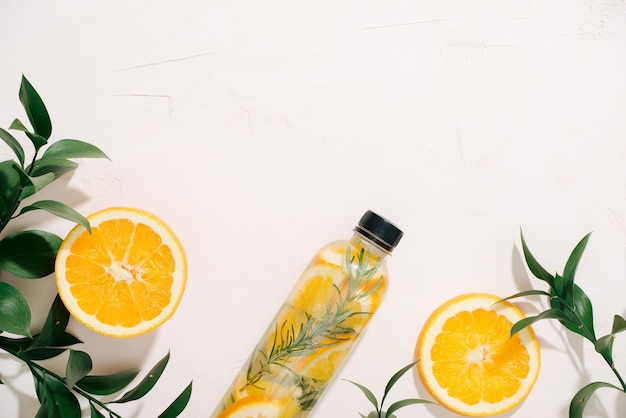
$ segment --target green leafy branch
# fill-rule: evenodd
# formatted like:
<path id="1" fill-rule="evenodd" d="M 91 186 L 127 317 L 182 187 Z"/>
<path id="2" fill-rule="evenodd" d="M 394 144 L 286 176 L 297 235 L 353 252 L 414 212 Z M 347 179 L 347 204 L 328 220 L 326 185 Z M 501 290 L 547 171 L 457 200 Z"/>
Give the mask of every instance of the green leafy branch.
<path id="1" fill-rule="evenodd" d="M 367 415 L 359 414 L 362 418 L 397 418 L 394 412 L 406 406 L 417 404 L 434 404 L 434 402 L 416 398 L 410 398 L 394 402 L 385 410 L 383 410 L 384 403 L 391 389 L 400 378 L 418 362 L 416 361 L 409 364 L 398 371 L 392 376 L 386 385 L 383 395 L 379 404 L 377 399 L 373 392 L 365 386 L 350 380 L 346 380 L 359 388 L 374 407 L 376 409 Z"/>
<path id="2" fill-rule="evenodd" d="M 117 418 L 122 417 L 112 410 L 112 405 L 138 400 L 151 391 L 161 376 L 169 360 L 169 353 L 155 365 L 137 385 L 115 400 L 104 402 L 100 397 L 113 395 L 130 385 L 139 374 L 139 370 L 129 369 L 107 375 L 92 375 L 92 358 L 85 352 L 69 348 L 82 342 L 66 330 L 70 314 L 57 294 L 41 331 L 33 336 L 31 332 L 31 310 L 24 296 L 12 285 L 0 281 L 0 334 L 8 333 L 14 336 L 0 335 L 0 349 L 26 365 L 33 376 L 35 391 L 40 407 L 35 418 L 80 418 L 83 414 L 77 397 L 87 400 L 91 418 Z M 51 200 L 40 200 L 27 204 L 23 202 L 78 165 L 73 158 L 109 158 L 100 149 L 88 143 L 73 139 L 62 139 L 49 145 L 52 127 L 48 112 L 40 96 L 28 80 L 23 75 L 19 92 L 19 97 L 33 130 L 28 129 L 18 118 L 13 121 L 8 129 L 21 132 L 28 138 L 33 149 L 33 155 L 28 164 L 25 151 L 20 142 L 8 131 L 0 128 L 0 138 L 13 152 L 16 158 L 0 162 L 0 234 L 12 220 L 34 210 L 43 210 L 83 226 L 90 231 L 89 222 L 80 214 L 62 202 Z M 0 270 L 25 279 L 37 279 L 53 274 L 55 259 L 62 239 L 54 234 L 39 230 L 25 230 L 6 235 L 0 239 Z M 164 418 L 175 418 L 184 410 L 191 396 L 192 386 L 191 382 L 159 417 Z M 64 378 L 38 363 L 69 351 Z"/>
<path id="3" fill-rule="evenodd" d="M 512 327 L 511 336 L 540 320 L 547 319 L 556 319 L 568 330 L 581 336 L 592 343 L 596 351 L 602 356 L 613 372 L 620 386 L 601 381 L 590 383 L 577 392 L 571 401 L 569 411 L 569 418 L 581 418 L 585 407 L 589 399 L 600 388 L 610 388 L 626 393 L 626 384 L 615 366 L 613 358 L 613 345 L 616 335 L 626 329 L 626 320 L 618 314 L 614 316 L 611 333 L 599 338 L 595 335 L 592 303 L 587 295 L 574 281 L 577 268 L 590 236 L 590 233 L 583 237 L 572 251 L 567 261 L 562 274 L 553 275 L 540 265 L 528 248 L 522 233 L 521 235 L 522 247 L 526 263 L 532 275 L 548 284 L 549 291 L 531 290 L 520 292 L 502 300 L 533 295 L 547 296 L 549 303 L 549 308 L 537 315 L 520 320 Z"/>

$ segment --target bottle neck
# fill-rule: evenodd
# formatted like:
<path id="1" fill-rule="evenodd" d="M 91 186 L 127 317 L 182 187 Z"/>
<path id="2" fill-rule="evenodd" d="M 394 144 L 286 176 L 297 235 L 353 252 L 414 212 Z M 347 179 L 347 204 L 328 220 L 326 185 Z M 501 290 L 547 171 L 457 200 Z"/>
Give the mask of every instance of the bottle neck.
<path id="1" fill-rule="evenodd" d="M 366 237 L 355 231 L 350 241 L 354 244 L 359 245 L 370 251 L 370 255 L 371 254 L 377 257 L 380 257 L 381 261 L 387 256 L 390 255 L 390 252 L 382 248 L 375 243 L 370 240 Z"/>

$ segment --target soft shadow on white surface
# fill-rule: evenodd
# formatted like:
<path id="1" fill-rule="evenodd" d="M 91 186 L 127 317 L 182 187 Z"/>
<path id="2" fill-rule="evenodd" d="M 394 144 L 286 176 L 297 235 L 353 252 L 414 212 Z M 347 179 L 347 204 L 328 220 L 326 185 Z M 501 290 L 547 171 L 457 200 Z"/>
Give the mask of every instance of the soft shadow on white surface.
<path id="1" fill-rule="evenodd" d="M 90 354 L 93 360 L 93 370 L 92 374 L 106 374 L 115 372 L 129 368 L 138 368 L 142 370 L 137 378 L 142 377 L 154 364 L 145 364 L 145 360 L 149 355 L 154 341 L 159 331 L 156 330 L 140 336 L 129 338 L 113 338 L 98 334 L 86 328 L 77 322 L 72 320 L 68 327 L 68 331 L 84 342 L 82 345 L 76 347 L 86 351 Z M 167 355 L 164 351 L 160 357 Z"/>
<path id="2" fill-rule="evenodd" d="M 512 249 L 511 266 L 512 274 L 515 284 L 519 291 L 523 291 L 528 290 L 533 288 L 533 284 L 528 274 L 526 269 L 526 265 L 519 248 L 514 244 Z"/>
<path id="3" fill-rule="evenodd" d="M 16 399 L 18 407 L 17 412 L 19 417 L 31 417 L 35 416 L 40 406 L 34 394 L 34 389 L 32 393 L 26 392 L 13 383 L 14 379 L 25 377 L 26 374 L 29 374 L 26 368 L 17 373 L 8 375 L 3 374 L 3 389 L 7 391 L 7 396 L 13 397 Z M 5 361 L 5 360 L 9 361 L 13 358 L 11 356 L 2 354 L 0 356 L 0 360 Z"/>

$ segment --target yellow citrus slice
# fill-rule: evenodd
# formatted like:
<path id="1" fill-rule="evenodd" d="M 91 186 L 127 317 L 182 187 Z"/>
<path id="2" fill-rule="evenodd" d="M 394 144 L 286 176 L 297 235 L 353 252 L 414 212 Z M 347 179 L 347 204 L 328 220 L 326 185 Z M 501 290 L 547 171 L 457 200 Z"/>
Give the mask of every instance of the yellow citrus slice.
<path id="1" fill-rule="evenodd" d="M 348 289 L 348 275 L 344 273 L 343 281 L 340 285 L 336 283 L 344 296 L 348 294 L 349 289 L 352 296 L 366 294 L 366 297 L 356 299 L 354 307 L 359 309 L 352 309 L 353 313 L 359 311 L 372 313 L 377 309 L 386 290 L 387 284 L 387 270 L 383 264 L 378 264 L 379 257 L 374 254 L 370 254 L 366 264 L 364 263 L 367 269 L 377 268 L 373 275 L 368 279 L 357 284 L 356 288 Z M 359 258 L 362 247 L 348 241 L 339 241 L 329 244 L 322 248 L 314 259 L 311 265 L 318 266 L 335 266 L 345 270 L 346 266 L 347 251 L 350 250 L 351 265 L 356 267 L 359 263 Z M 358 322 L 368 322 L 359 320 Z"/>
<path id="2" fill-rule="evenodd" d="M 437 308 L 427 320 L 418 339 L 416 350 L 417 368 L 424 386 L 442 405 L 457 413 L 469 416 L 489 416 L 499 414 L 514 408 L 527 397 L 537 378 L 540 366 L 540 352 L 538 342 L 531 328 L 526 328 L 511 338 L 510 331 L 514 323 L 524 318 L 524 312 L 509 302 L 494 303 L 501 299 L 490 294 L 474 293 L 456 297 Z"/>
<path id="3" fill-rule="evenodd" d="M 248 382 L 245 373 L 236 377 L 233 386 L 232 396 L 233 400 L 237 401 L 247 397 L 261 395 L 266 397 L 291 398 L 295 399 L 301 394 L 301 390 L 293 375 L 287 375 L 291 371 L 284 369 L 280 370 L 280 366 L 276 366 L 268 373 L 263 375 L 257 380 L 253 382 Z"/>
<path id="4" fill-rule="evenodd" d="M 250 361 L 247 368 L 241 371 L 236 377 L 233 384 L 231 396 L 233 400 L 237 401 L 246 397 L 257 395 L 274 398 L 290 398 L 295 400 L 301 396 L 302 392 L 300 385 L 300 377 L 289 368 L 278 364 L 272 364 L 268 365 L 265 352 L 259 352 Z"/>
<path id="5" fill-rule="evenodd" d="M 322 318 L 328 311 L 334 301 L 339 299 L 339 288 L 347 276 L 339 266 L 322 263 L 307 267 L 300 280 L 302 285 L 298 287 L 290 299 L 291 305 L 304 311 L 306 314 L 315 318 Z"/>
<path id="6" fill-rule="evenodd" d="M 234 403 L 224 410 L 219 416 L 219 418 L 286 418 L 293 417 L 298 411 L 299 407 L 297 403 L 288 399 L 276 398 L 260 395 L 255 395 L 246 397 Z"/>
<path id="7" fill-rule="evenodd" d="M 315 382 L 320 385 L 327 383 L 339 368 L 348 354 L 350 348 L 351 342 L 342 342 L 322 348 L 317 351 L 313 354 L 308 356 L 301 364 L 298 364 L 299 368 L 296 372 L 311 379 Z"/>
<path id="8" fill-rule="evenodd" d="M 79 321 L 96 332 L 115 337 L 130 337 L 145 333 L 161 325 L 173 315 L 183 295 L 187 276 L 187 261 L 182 245 L 172 230 L 161 220 L 149 213 L 138 209 L 117 207 L 102 210 L 87 217 L 92 229 L 91 235 L 84 227 L 78 225 L 71 230 L 60 246 L 56 259 L 55 272 L 59 294 L 70 313 Z"/>
<path id="9" fill-rule="evenodd" d="M 349 257 L 352 261 L 352 264 L 358 264 L 358 260 L 362 247 L 348 241 L 343 240 L 330 243 L 320 249 L 313 261 L 313 264 L 320 263 L 330 264 L 342 267 L 346 266 L 348 255 L 348 248 L 350 251 Z M 368 267 L 373 267 L 376 263 L 379 257 L 370 253 L 368 261 Z"/>

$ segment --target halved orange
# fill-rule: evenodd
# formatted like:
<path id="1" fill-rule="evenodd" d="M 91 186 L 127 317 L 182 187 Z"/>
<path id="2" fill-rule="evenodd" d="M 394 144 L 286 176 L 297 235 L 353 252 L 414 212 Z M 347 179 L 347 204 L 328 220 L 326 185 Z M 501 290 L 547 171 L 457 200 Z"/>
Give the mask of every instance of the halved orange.
<path id="1" fill-rule="evenodd" d="M 252 395 L 244 398 L 234 403 L 224 410 L 219 416 L 219 418 L 286 418 L 293 417 L 299 408 L 297 402 L 287 399 L 270 397 L 261 395 Z"/>
<path id="2" fill-rule="evenodd" d="M 161 220 L 152 214 L 139 209 L 116 207 L 99 211 L 87 217 L 91 226 L 91 234 L 79 224 L 71 230 L 60 246 L 56 259 L 55 272 L 59 294 L 70 313 L 79 321 L 96 332 L 115 337 L 130 337 L 145 333 L 159 326 L 171 317 L 181 301 L 187 278 L 187 260 L 181 243 L 172 230 Z"/>
<path id="3" fill-rule="evenodd" d="M 536 381 L 540 366 L 540 352 L 538 342 L 531 328 L 526 328 L 511 338 L 510 331 L 514 323 L 524 318 L 524 313 L 510 302 L 494 303 L 502 298 L 482 293 L 473 293 L 459 296 L 445 303 L 433 312 L 426 322 L 418 339 L 416 350 L 417 368 L 424 386 L 439 403 L 457 413 L 469 416 L 489 416 L 499 414 L 514 408 L 526 398 Z"/>

